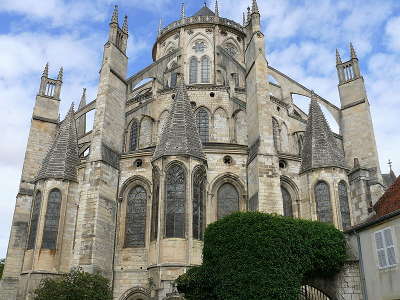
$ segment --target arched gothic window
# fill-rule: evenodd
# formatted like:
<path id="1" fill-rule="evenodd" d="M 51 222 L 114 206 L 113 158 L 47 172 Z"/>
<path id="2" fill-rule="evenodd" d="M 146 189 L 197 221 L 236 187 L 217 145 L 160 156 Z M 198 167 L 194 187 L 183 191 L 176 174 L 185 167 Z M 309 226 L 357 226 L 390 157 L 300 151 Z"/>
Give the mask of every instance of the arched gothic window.
<path id="1" fill-rule="evenodd" d="M 196 170 L 193 176 L 193 238 L 195 239 L 202 240 L 204 231 L 204 217 L 205 195 L 205 180 L 206 176 L 204 168 L 200 168 Z"/>
<path id="2" fill-rule="evenodd" d="M 198 64 L 197 58 L 195 57 L 191 57 L 189 67 L 189 82 L 190 84 L 197 83 Z"/>
<path id="3" fill-rule="evenodd" d="M 235 57 L 238 52 L 237 48 L 236 47 L 236 46 L 231 43 L 227 43 L 224 48 L 227 52 L 229 55 Z"/>
<path id="4" fill-rule="evenodd" d="M 278 121 L 274 118 L 272 118 L 273 132 L 273 136 L 274 144 L 276 151 L 280 151 L 280 138 L 279 125 Z"/>
<path id="5" fill-rule="evenodd" d="M 322 181 L 319 181 L 315 187 L 315 196 L 317 212 L 318 220 L 322 222 L 331 223 L 333 223 L 333 218 L 331 202 L 330 195 L 329 187 L 327 183 Z"/>
<path id="6" fill-rule="evenodd" d="M 159 204 L 160 184 L 160 176 L 158 171 L 155 167 L 153 170 L 153 199 L 152 203 L 151 224 L 151 230 L 150 237 L 151 241 L 156 240 L 158 235 L 158 220 Z"/>
<path id="7" fill-rule="evenodd" d="M 201 82 L 204 83 L 209 83 L 210 81 L 210 60 L 208 56 L 203 56 L 201 59 Z"/>
<path id="8" fill-rule="evenodd" d="M 61 204 L 62 199 L 60 190 L 54 189 L 49 193 L 48 200 L 43 233 L 43 237 L 42 248 L 47 249 L 56 249 L 57 240 L 59 223 Z"/>
<path id="9" fill-rule="evenodd" d="M 239 196 L 238 192 L 234 186 L 232 184 L 228 183 L 224 183 L 218 190 L 217 197 L 217 218 L 220 219 L 227 215 L 228 215 L 234 212 L 239 211 Z"/>
<path id="10" fill-rule="evenodd" d="M 182 166 L 177 164 L 173 164 L 168 170 L 166 176 L 166 186 L 165 188 L 166 192 L 165 215 L 166 222 L 165 225 L 165 234 L 166 238 L 170 238 L 174 237 L 183 238 L 185 237 L 185 215 L 186 193 L 186 183 L 185 172 Z"/>
<path id="11" fill-rule="evenodd" d="M 32 249 L 35 247 L 35 243 L 37 232 L 38 222 L 40 214 L 41 203 L 42 197 L 42 193 L 38 190 L 34 198 L 32 212 L 31 216 L 30 229 L 29 233 L 27 249 Z"/>
<path id="12" fill-rule="evenodd" d="M 207 110 L 204 108 L 200 108 L 197 113 L 196 118 L 197 122 L 197 126 L 201 141 L 203 142 L 201 143 L 205 143 L 209 141 L 209 118 Z"/>
<path id="13" fill-rule="evenodd" d="M 146 214 L 147 198 L 147 194 L 145 189 L 142 186 L 138 185 L 133 187 L 128 194 L 127 201 L 126 215 L 125 230 L 125 247 L 144 247 L 145 245 Z"/>
<path id="14" fill-rule="evenodd" d="M 342 224 L 342 228 L 345 229 L 351 226 L 351 222 L 349 204 L 348 199 L 347 184 L 343 181 L 341 181 L 338 186 L 339 201 L 340 207 L 341 216 Z"/>
<path id="15" fill-rule="evenodd" d="M 281 191 L 283 200 L 283 204 L 284 216 L 288 216 L 292 217 L 293 216 L 292 203 L 292 199 L 291 195 L 287 189 L 285 187 L 281 186 Z"/>
<path id="16" fill-rule="evenodd" d="M 130 131 L 129 149 L 131 151 L 133 151 L 137 149 L 138 135 L 138 124 L 137 120 L 134 119 L 131 124 Z"/>

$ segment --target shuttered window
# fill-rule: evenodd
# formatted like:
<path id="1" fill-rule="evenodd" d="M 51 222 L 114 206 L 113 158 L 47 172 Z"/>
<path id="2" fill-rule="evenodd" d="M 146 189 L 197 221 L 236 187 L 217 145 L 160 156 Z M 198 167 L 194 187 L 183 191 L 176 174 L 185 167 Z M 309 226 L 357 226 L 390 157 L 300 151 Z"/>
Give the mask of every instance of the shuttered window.
<path id="1" fill-rule="evenodd" d="M 375 232 L 375 239 L 376 247 L 378 262 L 378 268 L 385 268 L 395 266 L 397 263 L 396 255 L 395 246 L 393 239 L 392 230 L 391 228 L 385 228 L 385 229 Z"/>

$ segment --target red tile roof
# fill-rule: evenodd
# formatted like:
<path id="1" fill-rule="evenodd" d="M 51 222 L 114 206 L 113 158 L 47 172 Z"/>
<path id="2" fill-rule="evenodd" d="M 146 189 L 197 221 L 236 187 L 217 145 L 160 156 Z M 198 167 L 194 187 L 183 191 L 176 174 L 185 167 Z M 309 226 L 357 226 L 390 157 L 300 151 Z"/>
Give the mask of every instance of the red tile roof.
<path id="1" fill-rule="evenodd" d="M 383 195 L 377 202 L 374 206 L 374 209 L 376 213 L 376 217 L 381 217 L 385 215 L 400 209 L 400 175 L 395 181 L 386 191 Z"/>

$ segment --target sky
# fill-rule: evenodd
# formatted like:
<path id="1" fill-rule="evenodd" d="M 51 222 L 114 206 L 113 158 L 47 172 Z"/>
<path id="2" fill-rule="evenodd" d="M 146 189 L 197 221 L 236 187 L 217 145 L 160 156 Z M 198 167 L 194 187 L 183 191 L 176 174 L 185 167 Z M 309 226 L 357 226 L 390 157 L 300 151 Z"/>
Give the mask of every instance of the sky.
<path id="1" fill-rule="evenodd" d="M 0 124 L 2 131 L 0 142 L 0 184 L 2 191 L 0 199 L 0 258 L 5 257 L 8 243 L 10 227 L 15 203 L 35 97 L 38 91 L 41 74 L 47 61 L 50 66 L 50 77 L 56 78 L 60 66 L 64 66 L 64 78 L 61 95 L 61 116 L 65 115 L 72 101 L 79 103 L 83 87 L 87 88 L 88 102 L 96 98 L 98 77 L 104 44 L 108 36 L 108 24 L 115 4 L 119 5 L 120 21 L 125 13 L 129 18 L 129 37 L 127 54 L 129 58 L 128 77 L 152 62 L 151 52 L 161 17 L 164 26 L 180 18 L 180 3 L 184 0 L 122 0 L 118 1 L 104 0 L 0 0 Z M 400 85 L 400 0 L 258 0 L 262 21 L 262 29 L 265 35 L 267 58 L 270 65 L 278 69 L 340 107 L 337 86 L 338 81 L 335 65 L 335 48 L 339 49 L 343 61 L 349 58 L 349 41 L 353 42 L 359 59 L 371 107 L 382 172 L 389 172 L 388 159 L 392 160 L 396 175 L 400 174 L 400 132 L 399 127 L 400 100 L 395 89 Z M 219 0 L 220 16 L 242 23 L 242 14 L 252 0 Z M 203 5 L 203 1 L 185 1 L 187 15 L 192 15 Z M 208 6 L 214 10 L 214 1 L 208 0 Z"/>

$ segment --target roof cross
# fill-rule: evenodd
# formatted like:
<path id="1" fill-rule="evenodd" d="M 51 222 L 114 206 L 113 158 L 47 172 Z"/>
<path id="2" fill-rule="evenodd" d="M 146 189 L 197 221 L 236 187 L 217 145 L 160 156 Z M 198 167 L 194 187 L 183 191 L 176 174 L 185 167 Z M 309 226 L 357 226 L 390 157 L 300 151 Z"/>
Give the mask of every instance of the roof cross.
<path id="1" fill-rule="evenodd" d="M 392 162 L 389 158 L 388 163 L 388 164 L 390 168 L 391 171 L 392 169 Z"/>

